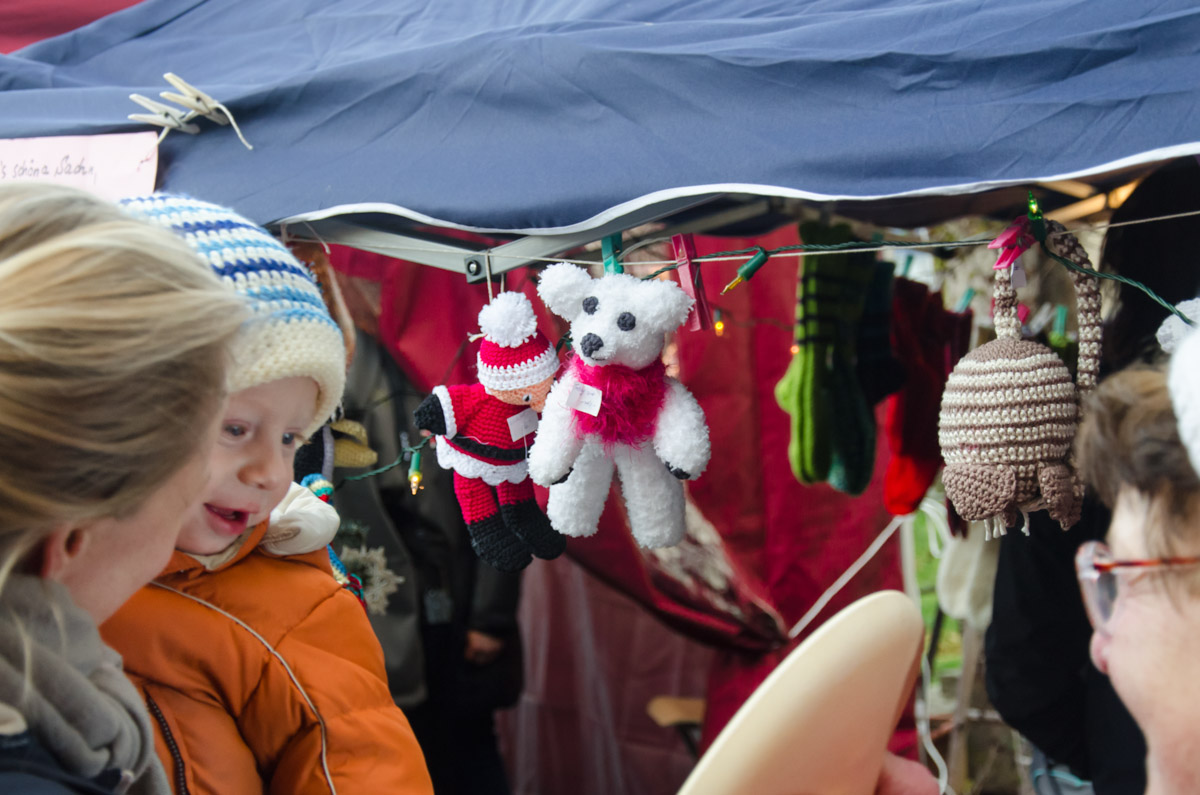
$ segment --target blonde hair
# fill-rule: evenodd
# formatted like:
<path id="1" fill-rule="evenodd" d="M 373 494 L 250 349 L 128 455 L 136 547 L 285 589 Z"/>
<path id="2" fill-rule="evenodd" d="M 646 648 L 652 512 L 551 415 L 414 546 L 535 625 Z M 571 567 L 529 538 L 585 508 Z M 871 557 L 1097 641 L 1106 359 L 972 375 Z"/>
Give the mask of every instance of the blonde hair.
<path id="1" fill-rule="evenodd" d="M 244 304 L 183 241 L 171 233 L 125 215 L 117 207 L 78 190 L 46 184 L 14 183 L 0 186 L 0 585 L 16 562 L 50 532 L 64 523 L 131 514 L 194 455 L 201 433 L 218 410 L 223 393 L 228 343 L 245 317 Z"/>
<path id="2" fill-rule="evenodd" d="M 1113 507 L 1122 488 L 1132 488 L 1154 502 L 1158 513 L 1144 526 L 1147 549 L 1154 556 L 1169 556 L 1195 544 L 1196 536 L 1191 519 L 1200 501 L 1200 479 L 1190 464 L 1187 451 L 1179 436 L 1164 369 L 1160 366 L 1136 366 L 1107 377 L 1088 398 L 1075 449 L 1080 474 L 1107 506 Z"/>

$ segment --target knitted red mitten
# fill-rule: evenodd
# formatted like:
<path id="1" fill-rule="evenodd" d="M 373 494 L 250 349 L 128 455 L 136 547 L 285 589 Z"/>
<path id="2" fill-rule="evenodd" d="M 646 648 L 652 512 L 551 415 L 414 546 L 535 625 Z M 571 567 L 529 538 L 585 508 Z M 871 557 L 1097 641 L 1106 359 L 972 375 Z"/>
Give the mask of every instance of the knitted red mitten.
<path id="1" fill-rule="evenodd" d="M 884 498 L 886 509 L 894 515 L 905 515 L 915 512 L 943 464 L 937 436 L 941 397 L 947 377 L 945 331 L 946 315 L 940 293 L 930 293 L 924 285 L 904 279 L 895 281 L 892 319 L 893 349 L 902 362 L 907 376 L 905 385 L 889 402 L 887 410 L 887 433 L 892 453 L 885 479 Z"/>

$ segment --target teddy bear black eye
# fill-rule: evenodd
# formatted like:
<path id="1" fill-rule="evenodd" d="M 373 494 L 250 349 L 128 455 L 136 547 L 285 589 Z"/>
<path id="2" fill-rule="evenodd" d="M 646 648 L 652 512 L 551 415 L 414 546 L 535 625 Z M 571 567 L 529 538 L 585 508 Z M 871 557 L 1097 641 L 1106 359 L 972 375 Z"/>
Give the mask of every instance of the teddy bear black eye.
<path id="1" fill-rule="evenodd" d="M 592 295 L 583 300 L 583 310 L 589 315 L 594 314 L 598 308 L 598 299 Z"/>
<path id="2" fill-rule="evenodd" d="M 617 321 L 618 328 L 624 331 L 630 331 L 636 326 L 636 318 L 632 313 L 624 312 L 618 316 Z"/>

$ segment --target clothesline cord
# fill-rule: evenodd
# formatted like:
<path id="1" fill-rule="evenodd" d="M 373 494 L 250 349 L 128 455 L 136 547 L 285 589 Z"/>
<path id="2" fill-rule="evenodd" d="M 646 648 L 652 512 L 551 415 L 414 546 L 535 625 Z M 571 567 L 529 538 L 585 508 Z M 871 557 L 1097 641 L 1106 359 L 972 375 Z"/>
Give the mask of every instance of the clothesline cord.
<path id="1" fill-rule="evenodd" d="M 977 246 L 986 245 L 991 242 L 992 238 L 978 240 L 923 243 L 908 243 L 886 246 L 875 244 L 867 244 L 861 247 L 835 250 L 803 250 L 772 252 L 771 257 L 788 256 L 818 256 L 849 253 L 872 252 L 886 250 L 914 250 Z M 489 253 L 489 257 L 497 259 L 518 259 L 524 262 L 567 263 L 583 266 L 595 265 L 597 261 L 554 257 L 541 257 L 511 254 L 494 251 Z M 374 243 L 371 248 L 402 253 L 420 253 L 443 254 L 445 250 L 402 244 L 393 245 Z M 698 257 L 693 261 L 706 262 L 739 261 L 747 258 L 744 254 L 722 253 Z M 634 264 L 649 266 L 661 265 L 673 266 L 664 270 L 672 270 L 677 263 L 673 260 L 640 260 Z"/>
<path id="2" fill-rule="evenodd" d="M 768 251 L 772 257 L 791 256 L 822 256 L 835 254 L 864 253 L 892 250 L 898 251 L 976 247 L 991 244 L 993 237 L 951 241 L 920 242 L 898 241 L 858 244 L 841 244 L 837 246 L 817 246 L 801 244 Z M 1122 222 L 1102 224 L 1076 228 L 1068 233 L 1093 232 L 1200 215 L 1200 210 L 1196 210 Z M 596 264 L 591 260 L 569 259 L 561 257 L 538 257 L 492 250 L 487 253 L 488 258 L 505 259 L 516 259 L 526 262 L 542 262 L 549 263 L 566 262 L 583 266 Z M 717 262 L 742 260 L 759 249 L 727 251 L 696 257 L 697 262 Z M 441 254 L 443 250 L 407 244 L 376 244 L 376 248 L 396 252 Z M 677 263 L 673 260 L 649 260 L 636 263 L 645 266 L 668 266 L 662 272 L 672 269 Z M 660 240 L 642 241 L 626 250 L 626 256 L 635 249 L 668 240 L 664 238 Z"/>

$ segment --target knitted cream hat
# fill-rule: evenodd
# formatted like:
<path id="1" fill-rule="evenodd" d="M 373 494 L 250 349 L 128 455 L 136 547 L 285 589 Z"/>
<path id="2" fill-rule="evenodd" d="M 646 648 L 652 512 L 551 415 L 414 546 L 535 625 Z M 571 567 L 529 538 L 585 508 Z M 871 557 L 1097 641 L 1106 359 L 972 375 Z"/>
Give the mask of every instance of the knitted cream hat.
<path id="1" fill-rule="evenodd" d="M 342 331 L 327 310 L 320 290 L 309 271 L 283 245 L 262 228 L 229 209 L 191 198 L 166 193 L 122 201 L 126 212 L 176 232 L 212 267 L 219 277 L 247 301 L 253 313 L 236 340 L 227 386 L 231 393 L 289 377 L 308 376 L 318 384 L 319 392 L 311 423 L 303 431 L 309 437 L 334 413 L 344 390 L 346 357 Z"/>
<path id="2" fill-rule="evenodd" d="M 559 368 L 559 361 L 553 346 L 537 329 L 537 323 L 531 302 L 522 292 L 502 292 L 479 312 L 479 324 L 484 335 L 477 360 L 479 382 L 489 389 L 500 391 L 519 389 L 535 385 L 555 375 Z"/>
<path id="3" fill-rule="evenodd" d="M 1023 340 L 1009 268 L 995 271 L 994 313 L 997 338 L 969 353 L 955 366 L 944 391 L 939 422 L 939 441 L 946 466 L 942 477 L 946 493 L 959 515 L 968 520 L 989 522 L 996 533 L 1015 524 L 1016 514 L 1045 508 L 1065 530 L 1078 521 L 1084 491 L 1069 461 L 1079 418 L 1079 399 L 1095 387 L 1099 368 L 1101 324 L 1099 291 L 1095 275 L 1073 272 L 1079 315 L 1078 387 L 1060 358 L 1046 346 Z M 1078 241 L 1056 222 L 1047 221 L 1048 245 L 1063 257 L 1091 270 L 1091 263 Z"/>

